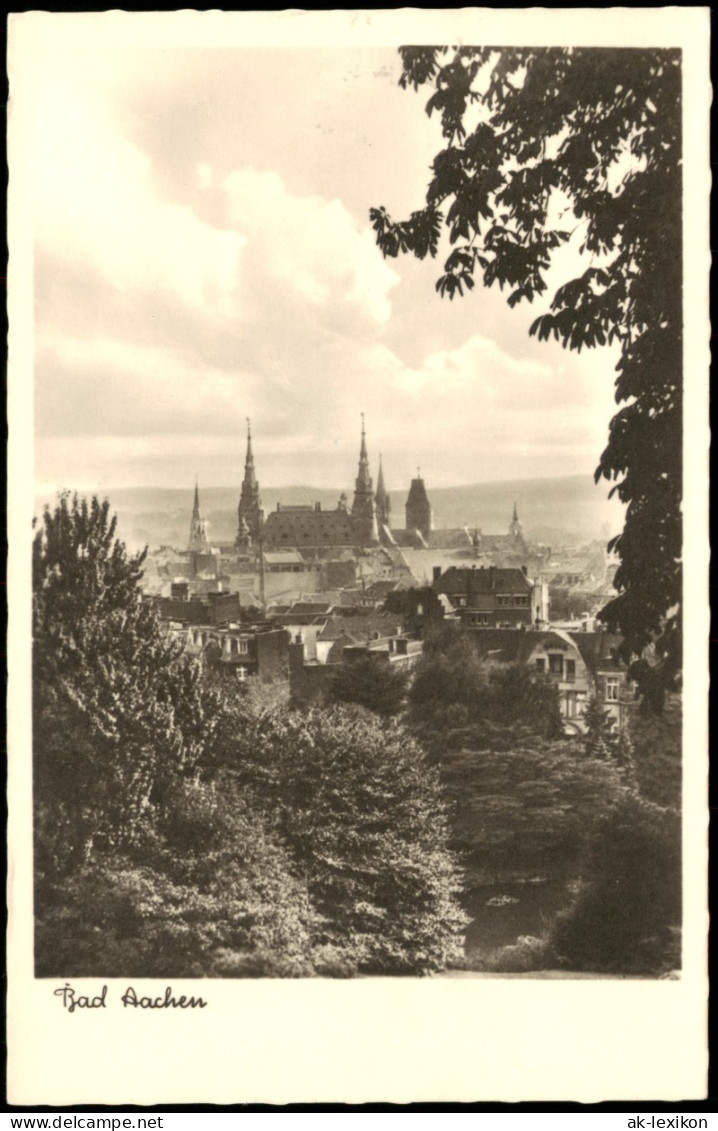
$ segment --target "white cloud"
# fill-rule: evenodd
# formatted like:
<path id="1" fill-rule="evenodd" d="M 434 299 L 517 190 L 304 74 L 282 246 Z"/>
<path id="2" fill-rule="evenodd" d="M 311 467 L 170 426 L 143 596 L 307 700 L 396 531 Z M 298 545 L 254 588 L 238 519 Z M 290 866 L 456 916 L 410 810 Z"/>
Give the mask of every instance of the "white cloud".
<path id="1" fill-rule="evenodd" d="M 256 403 L 263 383 L 258 375 L 239 369 L 231 373 L 201 364 L 192 355 L 160 347 L 140 345 L 110 338 L 83 338 L 47 334 L 40 339 L 37 350 L 38 388 L 35 416 L 36 431 L 42 435 L 95 434 L 113 433 L 119 436 L 134 436 L 151 431 L 157 433 L 206 431 L 208 435 L 239 432 L 250 406 Z"/>
<path id="2" fill-rule="evenodd" d="M 59 58 L 38 86 L 34 135 L 37 257 L 36 408 L 39 475 L 46 481 L 175 483 L 199 474 L 215 483 L 233 482 L 242 451 L 245 415 L 252 415 L 264 482 L 347 486 L 355 475 L 360 411 L 366 412 L 374 474 L 383 450 L 388 481 L 405 485 L 418 463 L 435 485 L 523 475 L 590 472 L 604 443 L 610 413 L 613 360 L 604 353 L 580 359 L 526 337 L 529 313 L 506 312 L 503 296 L 481 290 L 461 305 L 441 303 L 432 289 L 438 263 L 384 262 L 356 201 L 367 160 L 377 182 L 387 175 L 408 199 L 416 198 L 415 138 L 376 134 L 364 109 L 337 150 L 313 121 L 331 121 L 339 137 L 342 118 L 328 95 L 305 113 L 306 175 L 297 187 L 298 145 L 280 82 L 262 125 L 235 150 L 236 121 L 229 112 L 237 84 L 217 77 L 225 117 L 215 117 L 215 99 L 200 99 L 173 58 L 159 79 L 147 78 L 138 59 L 105 77 L 100 61 L 75 73 Z M 145 84 L 140 117 L 131 92 L 136 80 Z M 343 82 L 345 110 L 354 105 L 354 87 Z M 380 98 L 368 78 L 361 97 Z M 367 134 L 360 154 L 354 145 L 359 128 Z M 404 166 L 413 168 L 411 187 L 403 182 Z M 154 117 L 152 93 L 165 109 Z M 322 194 L 303 190 L 316 181 Z"/>
<path id="3" fill-rule="evenodd" d="M 319 312 L 320 318 L 330 326 L 352 332 L 372 324 L 380 327 L 388 321 L 391 311 L 389 292 L 400 277 L 382 261 L 368 227 L 359 228 L 341 201 L 312 196 L 297 197 L 289 194 L 279 174 L 247 168 L 233 172 L 225 181 L 228 222 L 246 238 L 250 260 L 248 285 L 259 287 L 262 298 L 272 302 L 272 290 L 276 290 L 276 299 L 288 291 Z"/>
<path id="4" fill-rule="evenodd" d="M 153 189 L 151 159 L 123 137 L 102 100 L 93 100 L 70 82 L 53 82 L 51 76 L 37 91 L 36 128 L 34 138 L 35 237 L 39 245 L 57 255 L 90 264 L 120 290 L 173 291 L 189 306 L 228 315 L 233 312 L 236 277 L 245 240 L 236 232 L 216 230 L 201 220 L 187 207 L 158 200 Z"/>

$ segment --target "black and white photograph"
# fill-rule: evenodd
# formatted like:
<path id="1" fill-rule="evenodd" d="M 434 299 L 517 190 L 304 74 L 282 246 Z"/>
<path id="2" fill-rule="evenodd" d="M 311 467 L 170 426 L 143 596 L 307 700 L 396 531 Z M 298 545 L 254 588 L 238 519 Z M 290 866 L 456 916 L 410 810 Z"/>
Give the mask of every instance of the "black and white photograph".
<path id="1" fill-rule="evenodd" d="M 635 12 L 639 32 L 606 42 L 544 9 L 494 28 L 496 13 L 474 9 L 454 28 L 397 11 L 398 34 L 377 34 L 372 12 L 325 13 L 330 42 L 316 35 L 320 13 L 38 14 L 11 17 L 10 45 L 11 224 L 10 419 L 11 572 L 24 613 L 11 681 L 11 945 L 25 931 L 19 972 L 53 1022 L 92 1044 L 110 1023 L 147 1032 L 150 1009 L 175 1027 L 209 1025 L 221 999 L 307 1003 L 314 988 L 331 1002 L 383 1001 L 382 992 L 441 994 L 464 1005 L 539 994 L 545 1007 L 663 993 L 668 1011 L 701 984 L 705 861 L 685 867 L 705 828 L 707 573 L 707 210 L 708 17 L 704 9 Z M 700 1057 L 655 1088 L 694 1087 L 706 1071 Z M 686 38 L 698 59 L 699 94 L 687 94 Z M 458 1099 L 418 1077 L 413 1099 Z M 699 1007 L 689 1049 L 705 1044 Z M 542 15 L 540 36 L 521 30 Z M 12 419 L 28 422 L 21 444 Z"/>

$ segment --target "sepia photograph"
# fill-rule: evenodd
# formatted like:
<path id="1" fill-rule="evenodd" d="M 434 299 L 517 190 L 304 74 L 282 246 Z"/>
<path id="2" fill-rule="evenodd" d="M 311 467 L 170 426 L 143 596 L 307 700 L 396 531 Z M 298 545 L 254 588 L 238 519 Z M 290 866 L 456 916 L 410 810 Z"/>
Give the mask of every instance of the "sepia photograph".
<path id="1" fill-rule="evenodd" d="M 15 369 L 11 318 L 11 394 L 25 399 L 31 431 L 18 463 L 28 592 L 28 777 L 29 979 L 57 1014 L 88 1010 L 201 1009 L 233 983 L 345 985 L 420 983 L 468 994 L 546 985 L 546 992 L 679 985 L 705 944 L 686 928 L 684 782 L 699 799 L 706 754 L 701 685 L 687 686 L 684 661 L 686 413 L 705 404 L 691 435 L 707 469 L 707 324 L 698 320 L 698 365 L 687 372 L 685 63 L 680 36 L 609 43 L 526 37 L 491 36 L 480 18 L 456 37 L 411 39 L 352 34 L 371 14 L 346 12 L 342 42 L 322 43 L 297 13 L 281 13 L 283 35 L 252 37 L 249 17 L 190 12 L 197 34 L 172 38 L 180 13 L 158 16 L 140 39 L 138 13 L 15 16 L 17 128 L 22 140 L 26 274 L 16 267 L 15 294 L 31 298 L 31 352 Z M 700 464 L 693 600 L 706 600 Z M 684 695 L 699 738 L 684 766 Z M 705 649 L 707 612 L 690 624 Z"/>

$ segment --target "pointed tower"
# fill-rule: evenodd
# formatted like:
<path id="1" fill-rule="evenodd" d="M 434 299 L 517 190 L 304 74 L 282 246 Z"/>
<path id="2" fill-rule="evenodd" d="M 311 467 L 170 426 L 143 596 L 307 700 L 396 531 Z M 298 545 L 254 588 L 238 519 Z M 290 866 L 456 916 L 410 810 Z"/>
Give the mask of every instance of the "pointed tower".
<path id="1" fill-rule="evenodd" d="M 194 504 L 191 518 L 189 538 L 187 547 L 189 552 L 201 552 L 209 549 L 209 545 L 207 536 L 205 520 L 201 517 L 199 498 L 198 483 L 196 479 L 194 498 Z"/>
<path id="2" fill-rule="evenodd" d="M 509 528 L 509 535 L 512 540 L 517 541 L 523 541 L 523 530 L 522 525 L 518 519 L 517 506 L 516 502 L 514 502 L 512 521 Z"/>
<path id="3" fill-rule="evenodd" d="M 239 519 L 238 532 L 235 543 L 238 550 L 247 554 L 252 546 L 252 541 L 246 519 L 242 517 Z"/>
<path id="4" fill-rule="evenodd" d="M 257 479 L 255 473 L 251 433 L 251 425 L 248 417 L 247 422 L 247 445 L 244 476 L 238 510 L 238 532 L 237 541 L 240 546 L 240 540 L 246 544 L 247 533 L 253 544 L 257 542 L 263 522 L 263 514 Z"/>
<path id="5" fill-rule="evenodd" d="M 405 506 L 407 530 L 418 530 L 424 539 L 428 539 L 432 529 L 432 512 L 424 482 L 417 468 L 417 477 L 412 479 L 408 498 Z"/>
<path id="6" fill-rule="evenodd" d="M 359 464 L 351 513 L 354 521 L 354 526 L 357 543 L 363 545 L 379 542 L 376 508 L 366 446 L 364 416 L 362 412 L 362 422 Z"/>
<path id="7" fill-rule="evenodd" d="M 383 473 L 382 457 L 380 453 L 380 461 L 375 498 L 377 520 L 379 527 L 390 527 L 390 515 L 391 507 L 390 498 L 385 488 Z"/>

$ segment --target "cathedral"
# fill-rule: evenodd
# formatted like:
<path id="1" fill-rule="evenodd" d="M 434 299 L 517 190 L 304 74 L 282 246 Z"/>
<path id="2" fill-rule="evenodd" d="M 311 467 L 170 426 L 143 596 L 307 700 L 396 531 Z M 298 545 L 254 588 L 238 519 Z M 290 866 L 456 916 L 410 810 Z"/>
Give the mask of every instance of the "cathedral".
<path id="1" fill-rule="evenodd" d="M 419 470 L 411 482 L 405 506 L 405 529 L 393 528 L 391 522 L 391 500 L 386 488 L 381 454 L 375 490 L 370 468 L 364 418 L 362 414 L 358 467 L 351 504 L 343 491 L 334 509 L 323 509 L 319 502 L 308 505 L 287 505 L 280 502 L 266 517 L 262 506 L 252 444 L 251 422 L 247 420 L 246 453 L 237 517 L 237 533 L 233 547 L 239 559 L 244 559 L 247 566 L 266 552 L 302 551 L 311 558 L 320 559 L 346 551 L 387 548 L 457 553 L 493 561 L 511 562 L 525 557 L 529 549 L 515 503 L 507 535 L 484 535 L 479 528 L 471 532 L 465 527 L 434 530 L 432 509 L 424 480 Z M 196 483 L 187 550 L 192 566 L 191 577 L 216 565 L 199 505 L 199 489 Z"/>
<path id="2" fill-rule="evenodd" d="M 375 491 L 369 463 L 364 418 L 362 413 L 359 459 L 351 507 L 343 492 L 335 509 L 325 511 L 318 502 L 312 505 L 286 505 L 278 502 L 276 509 L 264 517 L 255 468 L 250 424 L 248 420 L 245 467 L 238 510 L 237 550 L 247 553 L 261 546 L 266 550 L 298 549 L 316 551 L 365 548 L 399 544 L 424 547 L 432 528 L 431 509 L 423 479 L 419 476 L 412 481 L 406 508 L 407 531 L 391 531 L 391 500 L 385 486 L 381 456 Z"/>

